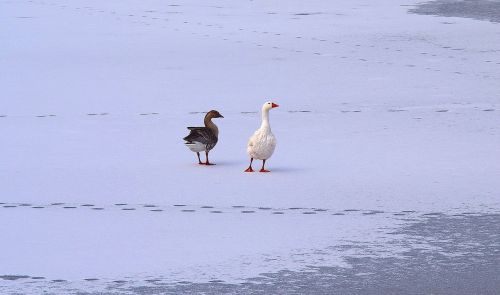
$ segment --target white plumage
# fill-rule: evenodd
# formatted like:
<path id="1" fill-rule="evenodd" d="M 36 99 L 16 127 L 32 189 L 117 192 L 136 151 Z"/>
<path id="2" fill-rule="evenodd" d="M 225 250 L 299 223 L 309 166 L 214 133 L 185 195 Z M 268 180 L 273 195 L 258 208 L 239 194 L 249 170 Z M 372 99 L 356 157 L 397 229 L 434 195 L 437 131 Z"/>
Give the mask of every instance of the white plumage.
<path id="1" fill-rule="evenodd" d="M 253 159 L 263 160 L 263 164 L 260 172 L 270 172 L 267 170 L 265 170 L 265 161 L 271 157 L 274 152 L 276 145 L 276 139 L 273 133 L 272 133 L 269 121 L 269 111 L 273 108 L 278 107 L 278 105 L 272 102 L 265 102 L 262 108 L 262 120 L 261 127 L 255 131 L 253 135 L 250 138 L 247 145 L 247 152 L 251 159 L 249 168 L 244 172 L 253 172 L 252 166 Z"/>
<path id="2" fill-rule="evenodd" d="M 186 146 L 192 151 L 197 153 L 207 151 L 206 145 L 200 142 L 190 142 L 192 143 L 186 142 L 185 145 Z"/>
<path id="3" fill-rule="evenodd" d="M 247 147 L 247 151 L 248 155 L 252 158 L 261 160 L 265 160 L 269 159 L 272 155 L 275 149 L 276 144 L 276 140 L 274 135 L 269 128 L 265 129 L 259 128 L 250 138 Z"/>

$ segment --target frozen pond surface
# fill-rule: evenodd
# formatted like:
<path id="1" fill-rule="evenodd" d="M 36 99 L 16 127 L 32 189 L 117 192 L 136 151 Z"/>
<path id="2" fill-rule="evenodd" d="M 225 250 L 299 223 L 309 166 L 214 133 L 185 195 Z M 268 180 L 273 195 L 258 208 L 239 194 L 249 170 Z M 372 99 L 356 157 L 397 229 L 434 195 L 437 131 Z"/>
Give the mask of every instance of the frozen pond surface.
<path id="1" fill-rule="evenodd" d="M 196 292 L 207 294 L 231 293 L 236 294 L 243 292 L 266 294 L 331 294 L 332 290 L 336 294 L 496 294 L 500 287 L 498 276 L 500 269 L 500 236 L 497 225 L 500 220 L 500 214 L 476 215 L 452 215 L 437 214 L 401 228 L 391 234 L 403 236 L 390 242 L 402 244 L 407 247 L 398 257 L 345 257 L 349 268 L 312 266 L 306 271 L 300 272 L 283 270 L 277 273 L 267 273 L 238 285 L 220 283 L 188 284 L 181 284 L 173 286 L 163 286 L 159 283 L 155 286 L 132 287 L 128 290 L 141 294 L 160 294 L 164 292 L 174 294 Z M 336 250 L 342 252 L 352 249 L 369 252 L 370 245 L 352 243 L 338 246 Z"/>
<path id="2" fill-rule="evenodd" d="M 496 0 L 467 0 L 463 1 L 449 0 L 441 0 L 439 1 L 431 1 L 420 5 L 415 9 L 411 9 L 410 11 L 421 14 L 446 16 L 451 17 L 465 17 L 496 22 L 500 22 L 500 1 Z"/>
<path id="3" fill-rule="evenodd" d="M 440 213 L 417 214 L 413 212 L 403 212 L 390 214 L 378 213 L 369 213 L 370 217 L 366 217 L 367 212 L 361 214 L 345 212 L 341 214 L 353 215 L 357 218 L 369 218 L 374 214 L 380 214 L 379 218 L 397 218 L 405 224 L 388 232 L 389 239 L 382 239 L 368 242 L 346 241 L 318 251 L 319 255 L 327 255 L 329 251 L 341 254 L 348 266 L 324 266 L 322 262 L 312 263 L 300 271 L 283 269 L 275 272 L 262 273 L 258 276 L 246 279 L 238 283 L 231 283 L 217 279 L 197 283 L 188 281 L 172 282 L 163 276 L 139 278 L 136 276 L 113 280 L 101 278 L 88 278 L 76 281 L 70 281 L 23 275 L 0 275 L 1 289 L 4 293 L 19 291 L 38 293 L 42 290 L 57 293 L 79 292 L 77 294 L 181 294 L 190 293 L 213 294 L 239 294 L 243 293 L 272 294 L 331 294 L 332 290 L 340 294 L 496 294 L 500 287 L 498 276 L 500 269 L 500 234 L 497 229 L 500 218 L 499 213 L 479 214 L 468 212 L 449 215 Z M 335 219 L 348 217 L 337 214 Z M 308 255 L 304 254 L 304 259 L 308 259 Z"/>
<path id="4" fill-rule="evenodd" d="M 0 294 L 138 294 L 221 293 L 344 294 L 496 294 L 500 287 L 499 273 L 500 147 L 500 49 L 497 1 L 435 1 L 416 6 L 416 1 L 306 1 L 264 1 L 232 2 L 220 0 L 170 2 L 162 0 L 13 0 L 0 1 L 0 132 L 1 136 L 0 191 Z M 277 151 L 268 164 L 272 174 L 246 174 L 245 142 L 259 124 L 258 107 L 269 98 L 281 105 L 271 113 L 271 124 L 278 141 Z M 210 159 L 218 166 L 202 168 L 181 142 L 189 126 L 201 124 L 204 111 L 217 108 L 225 118 L 217 121 L 222 136 Z"/>

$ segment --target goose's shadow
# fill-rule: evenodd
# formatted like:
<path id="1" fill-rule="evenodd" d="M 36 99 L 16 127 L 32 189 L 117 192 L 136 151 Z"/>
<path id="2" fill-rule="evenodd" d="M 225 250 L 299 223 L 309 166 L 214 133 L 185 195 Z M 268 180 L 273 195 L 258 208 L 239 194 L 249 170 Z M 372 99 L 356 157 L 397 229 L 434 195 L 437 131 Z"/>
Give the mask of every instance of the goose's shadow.
<path id="1" fill-rule="evenodd" d="M 286 166 L 277 166 L 269 165 L 269 167 L 266 163 L 266 169 L 270 170 L 272 174 L 272 172 L 280 173 L 284 173 L 299 172 L 304 171 L 304 169 L 300 167 Z M 254 169 L 257 168 L 260 170 L 260 166 L 255 166 Z M 257 169 L 256 171 L 258 171 Z"/>
<path id="2" fill-rule="evenodd" d="M 278 166 L 274 167 L 273 165 L 266 165 L 266 169 L 270 170 L 271 172 L 284 173 L 296 172 L 300 172 L 306 170 L 301 167 L 287 166 Z M 248 163 L 239 161 L 225 161 L 221 160 L 223 161 L 214 161 L 216 168 L 217 166 L 222 167 L 231 167 L 233 170 L 234 166 L 239 168 L 243 171 L 248 167 Z M 252 164 L 253 169 L 257 172 L 261 169 L 261 163 L 256 163 L 254 160 L 253 166 Z"/>
<path id="3" fill-rule="evenodd" d="M 225 160 L 215 161 L 215 159 L 213 163 L 217 165 L 214 166 L 232 167 L 241 166 L 243 167 L 245 165 L 241 162 L 235 161 L 223 161 Z"/>

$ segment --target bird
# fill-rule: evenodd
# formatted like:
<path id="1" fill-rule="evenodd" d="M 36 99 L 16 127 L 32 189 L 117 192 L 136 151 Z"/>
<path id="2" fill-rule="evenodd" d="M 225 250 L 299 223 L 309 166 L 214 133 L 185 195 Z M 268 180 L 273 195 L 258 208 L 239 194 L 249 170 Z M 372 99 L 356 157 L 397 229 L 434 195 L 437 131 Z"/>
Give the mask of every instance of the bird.
<path id="1" fill-rule="evenodd" d="M 249 139 L 247 146 L 247 152 L 250 157 L 250 163 L 249 167 L 244 172 L 255 172 L 252 168 L 252 163 L 254 159 L 258 159 L 263 161 L 262 167 L 259 172 L 271 172 L 265 169 L 265 165 L 266 161 L 271 157 L 275 149 L 276 143 L 276 139 L 274 135 L 271 130 L 269 122 L 269 111 L 273 108 L 279 107 L 279 105 L 273 102 L 265 102 L 262 107 L 262 120 L 261 127 L 255 131 L 255 132 Z"/>
<path id="2" fill-rule="evenodd" d="M 198 160 L 200 165 L 216 165 L 209 162 L 208 154 L 210 150 L 214 148 L 218 141 L 219 132 L 218 128 L 212 121 L 213 118 L 224 118 L 217 110 L 212 110 L 207 112 L 204 119 L 204 123 L 205 127 L 186 127 L 191 132 L 187 136 L 183 138 L 185 144 L 189 149 L 197 154 Z M 205 151 L 206 159 L 205 163 L 202 162 L 200 158 L 200 152 Z"/>

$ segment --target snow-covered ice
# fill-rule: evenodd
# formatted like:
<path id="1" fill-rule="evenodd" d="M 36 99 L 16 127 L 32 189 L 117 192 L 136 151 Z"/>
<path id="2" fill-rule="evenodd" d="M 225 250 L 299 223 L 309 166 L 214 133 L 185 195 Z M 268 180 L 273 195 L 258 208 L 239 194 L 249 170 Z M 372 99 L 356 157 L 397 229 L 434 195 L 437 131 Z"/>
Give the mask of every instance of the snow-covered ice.
<path id="1" fill-rule="evenodd" d="M 303 270 L 312 265 L 349 267 L 345 255 L 361 255 L 338 250 L 338 246 L 355 243 L 373 245 L 369 255 L 395 255 L 403 250 L 388 233 L 420 213 L 498 212 L 500 187 L 500 117 L 499 24 L 477 20 L 416 15 L 406 13 L 417 1 L 261 1 L 233 2 L 221 0 L 198 1 L 122 0 L 21 0 L 0 2 L 0 160 L 1 202 L 0 292 L 50 290 L 56 293 L 71 290 L 102 291 L 108 282 L 159 280 L 163 282 L 241 282 L 264 273 Z M 271 113 L 271 127 L 278 141 L 275 153 L 266 165 L 271 174 L 242 173 L 247 166 L 246 141 L 260 123 L 260 105 L 269 98 L 281 105 Z M 211 153 L 212 167 L 198 166 L 196 156 L 184 147 L 182 139 L 187 133 L 186 126 L 198 126 L 209 109 L 217 109 L 225 118 L 217 121 L 220 130 L 219 143 Z M 50 281 L 65 280 L 63 288 Z"/>

